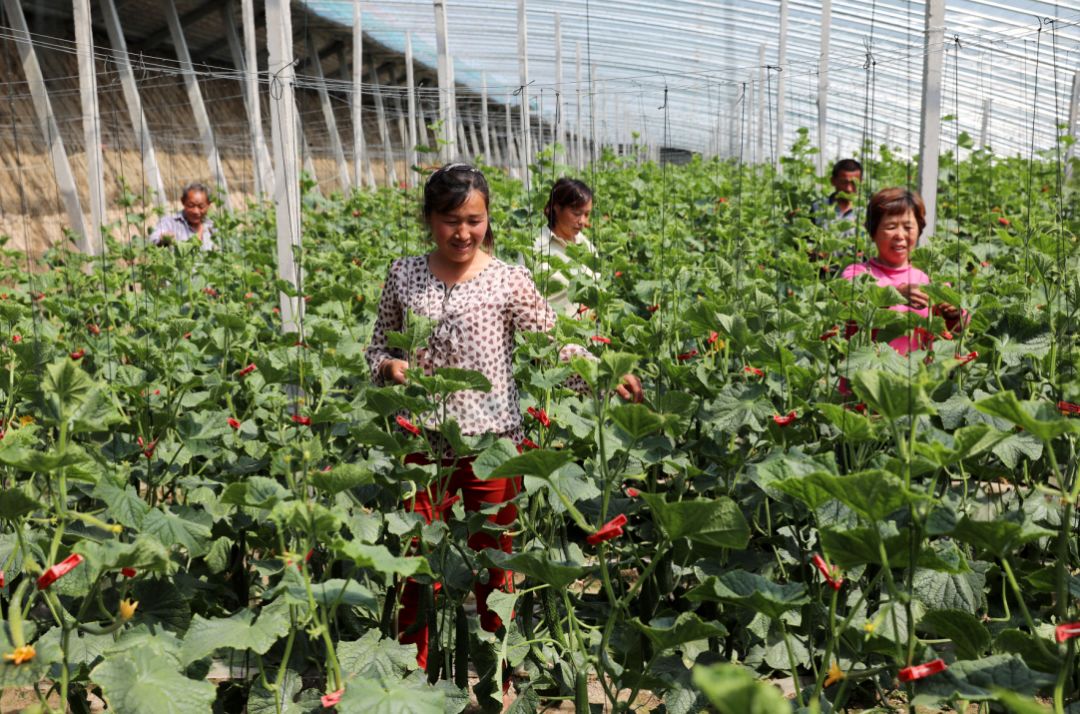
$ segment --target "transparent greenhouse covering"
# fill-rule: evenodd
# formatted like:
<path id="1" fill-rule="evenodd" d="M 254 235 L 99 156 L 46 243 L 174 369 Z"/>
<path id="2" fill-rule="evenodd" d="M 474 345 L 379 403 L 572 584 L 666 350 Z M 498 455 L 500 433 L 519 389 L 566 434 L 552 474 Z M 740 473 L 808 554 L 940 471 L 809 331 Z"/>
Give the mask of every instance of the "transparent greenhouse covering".
<path id="1" fill-rule="evenodd" d="M 557 119 L 573 132 L 580 122 L 581 132 L 607 143 L 630 143 L 636 131 L 644 142 L 758 161 L 769 161 L 781 147 L 789 149 L 800 127 L 808 128 L 810 141 L 816 145 L 821 51 L 822 3 L 797 0 L 789 2 L 786 58 L 779 61 L 781 2 L 686 0 L 527 0 L 528 95 L 532 111 L 554 124 L 558 89 L 564 105 Z M 833 0 L 826 66 L 826 156 L 831 159 L 853 152 L 865 138 L 906 155 L 918 154 L 924 54 L 943 53 L 941 150 L 955 146 L 959 130 L 1003 156 L 1053 150 L 1058 129 L 1067 125 L 1075 73 L 1080 67 L 1080 4 L 1019 0 L 946 0 L 943 41 L 925 48 L 925 3 L 907 0 Z M 492 100 L 517 104 L 519 87 L 518 8 L 513 0 L 446 0 L 449 40 L 457 85 L 478 92 L 485 77 Z M 403 49 L 410 32 L 416 61 L 434 67 L 438 61 L 432 0 L 390 0 L 361 3 L 364 34 L 393 49 Z M 306 5 L 320 15 L 351 26 L 354 3 L 343 0 L 309 0 Z M 557 83 L 555 22 L 559 15 L 563 61 L 561 86 Z M 459 96 L 459 111 L 467 116 L 480 111 Z M 783 142 L 775 135 L 781 103 Z M 575 79 L 580 54 L 581 83 Z"/>

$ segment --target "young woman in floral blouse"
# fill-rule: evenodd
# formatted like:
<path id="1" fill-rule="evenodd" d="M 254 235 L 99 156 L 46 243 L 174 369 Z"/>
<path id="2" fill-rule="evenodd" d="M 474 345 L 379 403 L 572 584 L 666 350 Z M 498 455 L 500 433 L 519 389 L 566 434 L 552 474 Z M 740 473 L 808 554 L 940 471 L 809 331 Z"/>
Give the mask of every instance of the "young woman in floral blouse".
<path id="1" fill-rule="evenodd" d="M 514 336 L 517 331 L 550 332 L 557 319 L 524 267 L 505 263 L 490 254 L 495 239 L 489 223 L 489 189 L 482 172 L 466 164 L 447 164 L 431 175 L 425 186 L 423 212 L 434 246 L 430 254 L 399 259 L 391 265 L 379 304 L 378 316 L 367 358 L 376 384 L 406 383 L 409 364 L 402 353 L 388 346 L 387 333 L 403 330 L 410 312 L 438 321 L 426 347 L 417 352 L 418 366 L 426 372 L 443 367 L 477 370 L 491 382 L 490 392 L 464 391 L 450 396 L 446 411 L 465 435 L 495 434 L 520 444 L 524 437 L 517 389 L 513 377 Z M 446 514 L 457 490 L 461 491 L 467 513 L 511 500 L 521 489 L 520 479 L 479 479 L 472 473 L 472 458 L 455 459 L 448 453 L 443 465 L 454 468 L 444 484 L 444 502 L 433 507 L 428 491 L 419 491 L 409 506 L 430 522 L 436 512 Z M 399 624 L 402 642 L 416 642 L 419 664 L 426 668 L 428 632 L 425 626 L 414 627 L 419 601 L 419 586 L 408 582 L 403 590 Z M 475 583 L 480 622 L 487 631 L 496 631 L 502 622 L 487 606 L 487 595 L 494 589 L 512 586 L 512 574 L 492 569 L 486 583 Z M 484 533 L 474 533 L 467 542 L 472 549 L 497 548 L 510 552 L 511 544 L 508 534 L 498 540 Z M 628 374 L 618 392 L 625 400 L 642 401 L 641 382 Z M 517 518 L 516 506 L 508 503 L 488 520 L 506 526 Z M 562 360 L 589 353 L 578 345 L 565 345 L 559 353 Z M 439 415 L 431 414 L 422 422 L 425 429 L 437 429 Z M 417 453 L 408 460 L 424 464 L 425 458 Z"/>

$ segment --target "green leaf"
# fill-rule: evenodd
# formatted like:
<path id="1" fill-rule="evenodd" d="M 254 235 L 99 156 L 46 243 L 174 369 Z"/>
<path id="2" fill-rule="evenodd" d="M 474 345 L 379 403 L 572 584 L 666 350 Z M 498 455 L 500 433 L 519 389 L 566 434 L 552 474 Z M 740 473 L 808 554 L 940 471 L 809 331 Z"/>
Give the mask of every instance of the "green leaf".
<path id="1" fill-rule="evenodd" d="M 359 678 L 347 682 L 344 693 L 336 708 L 339 714 L 444 714 L 445 693 L 414 678 L 407 680 L 384 680 Z"/>
<path id="2" fill-rule="evenodd" d="M 410 577 L 419 573 L 430 574 L 431 570 L 426 559 L 422 556 L 398 557 L 392 555 L 384 545 L 372 545 L 340 540 L 334 544 L 334 549 L 344 557 L 350 559 L 359 567 L 372 569 L 385 575 L 398 575 L 404 577 Z"/>
<path id="3" fill-rule="evenodd" d="M 826 418 L 832 424 L 842 433 L 848 442 L 857 443 L 877 439 L 877 427 L 869 418 L 837 404 L 820 403 L 815 406 Z"/>
<path id="4" fill-rule="evenodd" d="M 562 589 L 582 577 L 588 571 L 579 563 L 553 560 L 548 554 L 542 551 L 529 551 L 513 554 L 509 554 L 499 550 L 488 548 L 479 553 L 480 561 L 486 566 L 522 573 L 532 579 L 536 584 L 545 583 L 557 590 Z"/>
<path id="5" fill-rule="evenodd" d="M 766 616 L 774 619 L 791 610 L 796 609 L 809 602 L 804 585 L 800 583 L 776 584 L 757 574 L 738 570 L 726 573 L 720 576 L 710 576 L 702 583 L 687 593 L 686 598 L 692 601 L 716 601 L 734 604 L 743 607 L 748 607 Z"/>
<path id="6" fill-rule="evenodd" d="M 364 485 L 372 483 L 375 477 L 370 469 L 358 464 L 339 464 L 327 472 L 318 471 L 312 475 L 311 480 L 314 486 L 332 495 Z"/>
<path id="7" fill-rule="evenodd" d="M 514 444 L 508 439 L 500 439 L 478 455 L 473 463 L 473 472 L 480 479 L 487 479 L 496 478 L 491 474 L 503 464 L 511 459 L 516 458 L 519 454 Z"/>
<path id="8" fill-rule="evenodd" d="M 817 508 L 831 498 L 835 498 L 849 507 L 870 523 L 875 523 L 898 510 L 911 505 L 925 498 L 906 489 L 900 479 L 891 473 L 881 470 L 868 470 L 845 476 L 836 476 L 823 472 L 816 472 L 804 478 L 791 479 L 774 484 L 776 488 L 806 501 L 811 508 Z"/>
<path id="9" fill-rule="evenodd" d="M 916 683 L 915 705 L 932 706 L 942 702 L 962 699 L 971 702 L 996 700 L 995 689 L 1002 688 L 1019 694 L 1034 695 L 1041 689 L 1053 686 L 1054 678 L 1046 674 L 1037 672 L 1029 668 L 1019 656 L 1000 654 L 974 660 L 963 660 L 955 662 L 945 671 Z"/>
<path id="10" fill-rule="evenodd" d="M 1061 658 L 1056 654 L 1054 648 L 1045 647 L 1046 641 L 1039 642 L 1039 636 L 1013 628 L 1008 628 L 1001 631 L 994 639 L 993 646 L 995 652 L 1018 655 L 1032 668 L 1044 673 L 1057 674 L 1063 665 Z"/>
<path id="11" fill-rule="evenodd" d="M 953 531 L 953 537 L 1001 558 L 1023 544 L 1045 537 L 1053 536 L 1054 532 L 1037 526 L 1026 520 L 1018 522 L 1014 519 L 1000 518 L 990 521 L 976 521 L 965 515 Z"/>
<path id="12" fill-rule="evenodd" d="M 726 497 L 711 500 L 701 499 L 666 503 L 664 494 L 641 493 L 641 498 L 648 503 L 661 529 L 672 541 L 685 537 L 693 541 L 715 546 L 742 549 L 746 547 L 750 536 L 749 527 L 738 504 Z"/>
<path id="13" fill-rule="evenodd" d="M 688 642 L 726 635 L 728 631 L 724 626 L 716 622 L 704 622 L 693 612 L 684 612 L 675 617 L 663 617 L 655 618 L 646 626 L 637 618 L 630 620 L 630 624 L 645 635 L 653 645 L 654 650 L 657 654 L 665 650 L 673 648 Z"/>
<path id="14" fill-rule="evenodd" d="M 38 501 L 28 496 L 19 488 L 11 488 L 0 492 L 0 519 L 12 520 L 30 513 L 43 506 Z"/>
<path id="15" fill-rule="evenodd" d="M 417 668 L 415 645 L 404 645 L 391 638 L 383 638 L 377 629 L 371 629 L 359 640 L 338 642 L 338 659 L 345 677 L 360 677 L 378 679 L 402 679 Z"/>
<path id="16" fill-rule="evenodd" d="M 1011 423 L 1020 427 L 1042 441 L 1047 442 L 1066 433 L 1077 433 L 1080 429 L 1076 424 L 1065 418 L 1049 402 L 1020 402 L 1012 391 L 1005 391 L 975 402 L 975 408 L 985 414 L 1007 420 Z"/>
<path id="17" fill-rule="evenodd" d="M 68 420 L 87 399 L 94 387 L 93 381 L 78 365 L 76 361 L 63 357 L 48 366 L 41 387 L 44 414 L 49 421 L 58 424 Z"/>
<path id="18" fill-rule="evenodd" d="M 893 420 L 903 417 L 935 414 L 934 405 L 927 395 L 922 383 L 912 381 L 898 375 L 877 370 L 862 370 L 857 372 L 852 381 L 854 391 L 872 410 L 878 412 L 888 419 Z"/>
<path id="19" fill-rule="evenodd" d="M 990 687 L 997 701 L 1005 705 L 1014 714 L 1050 714 L 1052 709 L 1039 703 L 1034 699 L 1030 697 L 1025 697 L 1005 688 L 997 687 Z"/>
<path id="20" fill-rule="evenodd" d="M 556 451 L 544 449 L 535 449 L 516 456 L 505 461 L 485 476 L 479 476 L 483 478 L 509 478 L 521 475 L 527 475 L 547 480 L 557 471 L 575 459 L 572 451 Z"/>
<path id="21" fill-rule="evenodd" d="M 111 655 L 91 671 L 90 679 L 100 685 L 111 710 L 133 714 L 204 714 L 210 710 L 216 697 L 216 687 L 206 680 L 193 680 L 179 673 L 172 662 L 157 656 L 153 648 L 141 647 L 124 653 Z"/>
<path id="22" fill-rule="evenodd" d="M 941 638 L 947 638 L 953 641 L 959 656 L 964 659 L 976 659 L 989 649 L 991 642 L 990 634 L 985 625 L 969 611 L 954 609 L 947 610 L 934 610 L 927 613 L 919 623 L 920 627 Z"/>
<path id="23" fill-rule="evenodd" d="M 757 680 L 749 670 L 734 664 L 717 664 L 709 667 L 699 666 L 693 669 L 693 683 L 708 699 L 720 714 L 790 714 L 793 706 L 774 685 Z"/>
<path id="24" fill-rule="evenodd" d="M 187 664 L 204 657 L 219 649 L 228 648 L 240 651 L 250 650 L 258 654 L 265 654 L 279 639 L 287 634 L 291 626 L 287 612 L 279 608 L 263 608 L 256 621 L 255 613 L 247 609 L 240 610 L 229 617 L 205 619 L 200 615 L 195 615 L 184 638 L 180 656 L 182 664 Z"/>
<path id="25" fill-rule="evenodd" d="M 640 440 L 660 430 L 663 424 L 663 419 L 642 404 L 620 404 L 612 407 L 609 412 L 613 422 L 635 442 Z"/>

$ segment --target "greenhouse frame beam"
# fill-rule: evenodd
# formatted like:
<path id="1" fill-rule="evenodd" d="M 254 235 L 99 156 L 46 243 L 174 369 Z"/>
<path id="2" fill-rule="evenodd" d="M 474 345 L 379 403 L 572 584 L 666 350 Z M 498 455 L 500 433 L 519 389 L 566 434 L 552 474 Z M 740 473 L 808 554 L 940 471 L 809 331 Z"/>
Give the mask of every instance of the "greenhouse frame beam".
<path id="1" fill-rule="evenodd" d="M 418 160 L 416 148 L 418 143 L 417 118 L 417 102 L 416 97 L 413 49 L 411 32 L 406 32 L 406 51 L 405 56 L 407 92 L 407 139 L 408 145 L 406 149 L 406 183 L 409 188 L 416 187 L 417 177 L 412 167 L 418 164 Z"/>
<path id="2" fill-rule="evenodd" d="M 918 245 L 922 245 L 934 234 L 936 227 L 936 210 L 939 164 L 941 107 L 942 101 L 942 77 L 945 5 L 945 0 L 926 0 L 924 54 L 918 180 L 919 191 L 926 208 L 926 226 L 918 241 Z"/>
<path id="3" fill-rule="evenodd" d="M 454 70 L 449 47 L 449 39 L 445 0 L 433 0 L 437 43 L 438 60 L 439 112 L 442 136 L 438 138 L 444 141 L 440 146 L 439 156 L 442 163 L 448 162 L 453 154 L 453 148 L 456 125 L 456 106 Z"/>
<path id="4" fill-rule="evenodd" d="M 383 150 L 383 159 L 384 179 L 387 186 L 394 186 L 397 182 L 397 178 L 393 152 L 379 78 L 376 70 L 372 67 L 371 74 L 371 80 L 375 103 L 379 134 L 382 142 Z"/>
<path id="5" fill-rule="evenodd" d="M 353 142 L 353 160 L 354 186 L 359 188 L 365 185 L 370 188 L 375 188 L 375 183 L 372 168 L 366 158 L 367 153 L 366 140 L 363 129 L 363 47 L 362 8 L 360 0 L 353 0 L 352 55 L 352 91 L 350 97 L 351 118 Z"/>
<path id="6" fill-rule="evenodd" d="M 79 88 L 85 152 L 87 161 L 87 180 L 91 215 L 87 244 L 91 255 L 101 255 L 105 249 L 102 227 L 106 220 L 105 191 L 100 116 L 97 100 L 96 64 L 94 50 L 92 16 L 89 0 L 74 0 L 73 6 L 75 31 L 78 59 Z"/>
<path id="7" fill-rule="evenodd" d="M 216 11 L 220 4 L 219 0 L 209 0 L 202 4 L 178 17 L 179 26 L 183 27 L 199 21 Z M 146 36 L 135 48 L 135 53 L 142 53 L 157 47 L 169 38 L 172 33 L 172 25 L 170 21 L 166 26 Z M 177 50 L 176 41 L 175 34 L 172 38 Z M 175 5 L 172 9 L 175 13 Z"/>
<path id="8" fill-rule="evenodd" d="M 216 187 L 220 191 L 226 196 L 224 204 L 229 205 L 227 182 L 214 135 L 213 129 L 191 59 L 182 24 L 176 8 L 174 0 L 163 0 L 166 17 L 173 36 L 173 41 L 184 79 L 189 101 L 200 137 Z"/>
<path id="9" fill-rule="evenodd" d="M 113 49 L 111 60 L 118 66 L 121 85 L 133 131 L 139 142 L 142 159 L 143 177 L 142 184 L 144 188 L 149 184 L 152 200 L 157 207 L 166 206 L 167 198 L 150 130 L 145 116 L 120 20 L 113 0 L 100 0 L 100 6 L 104 14 L 106 30 Z"/>
<path id="10" fill-rule="evenodd" d="M 273 187 L 273 168 L 264 134 L 258 85 L 257 58 L 253 5 L 253 0 L 241 0 L 241 12 L 245 40 L 241 43 L 234 16 L 234 0 L 227 0 L 222 9 L 226 35 L 236 69 L 243 74 L 243 94 L 248 118 L 252 152 L 254 193 L 258 198 L 266 195 Z"/>
<path id="11" fill-rule="evenodd" d="M 529 100 L 528 38 L 526 0 L 517 0 L 517 23 L 519 82 L 520 121 L 523 140 L 521 158 L 522 179 L 526 193 L 531 192 L 530 181 L 529 162 L 531 155 L 531 133 L 530 120 L 531 108 Z"/>
<path id="12" fill-rule="evenodd" d="M 296 253 L 301 245 L 301 208 L 298 165 L 299 161 L 298 117 L 295 105 L 292 32 L 289 0 L 266 0 L 268 73 L 277 78 L 280 91 L 271 94 L 270 108 L 275 166 L 276 240 L 278 276 L 292 287 L 293 295 L 279 291 L 282 334 L 294 333 L 302 334 L 304 303 L 299 297 L 303 276 L 296 262 Z"/>
<path id="13" fill-rule="evenodd" d="M 1076 140 L 1080 140 L 1080 70 L 1074 72 L 1072 79 L 1069 111 L 1068 115 L 1067 134 L 1073 138 L 1074 142 L 1067 148 L 1065 160 L 1065 172 L 1067 180 L 1073 176 L 1072 165 L 1072 160 L 1076 155 Z"/>
<path id="14" fill-rule="evenodd" d="M 817 104 L 817 139 L 818 143 L 817 166 L 818 176 L 825 176 L 827 168 L 827 119 L 829 79 L 828 74 L 828 56 L 830 43 L 831 23 L 831 0 L 822 0 L 821 7 L 820 48 L 818 71 Z"/>
<path id="15" fill-rule="evenodd" d="M 24 74 L 43 138 L 48 143 L 56 182 L 72 229 L 79 236 L 77 244 L 80 251 L 90 254 L 90 243 L 78 191 L 52 106 L 42 72 L 19 0 L 2 0 L 18 49 Z"/>
<path id="16" fill-rule="evenodd" d="M 349 172 L 334 113 L 320 60 L 310 33 L 306 33 L 306 44 L 310 65 L 314 70 L 320 104 L 329 136 L 331 147 L 338 169 L 338 178 L 343 193 L 347 193 L 350 187 Z"/>
<path id="17" fill-rule="evenodd" d="M 778 66 L 776 112 L 776 125 L 775 170 L 780 171 L 782 167 L 781 157 L 784 152 L 785 75 L 787 62 L 787 46 L 789 17 L 788 0 L 780 0 L 780 17 L 778 43 Z"/>

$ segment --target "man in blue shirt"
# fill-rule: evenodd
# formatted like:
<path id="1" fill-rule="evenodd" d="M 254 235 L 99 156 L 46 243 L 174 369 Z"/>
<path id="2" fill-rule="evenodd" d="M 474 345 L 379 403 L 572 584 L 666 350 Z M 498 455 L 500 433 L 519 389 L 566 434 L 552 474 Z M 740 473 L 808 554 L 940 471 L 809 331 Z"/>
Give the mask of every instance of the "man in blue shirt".
<path id="1" fill-rule="evenodd" d="M 203 183 L 191 182 L 183 188 L 181 196 L 182 209 L 179 213 L 164 217 L 150 236 L 150 242 L 163 247 L 196 238 L 201 242 L 202 250 L 209 251 L 216 249 L 212 238 L 214 232 L 213 223 L 206 215 L 211 205 L 208 188 Z"/>
<path id="2" fill-rule="evenodd" d="M 845 231 L 844 235 L 852 234 L 855 221 L 855 209 L 852 200 L 857 194 L 859 185 L 862 179 L 862 166 L 856 159 L 844 159 L 837 162 L 833 167 L 830 181 L 835 191 L 827 197 L 827 204 L 823 205 L 819 202 L 815 204 L 815 222 L 822 227 L 826 227 L 831 223 L 838 221 L 848 221 L 853 224 L 851 229 Z"/>

